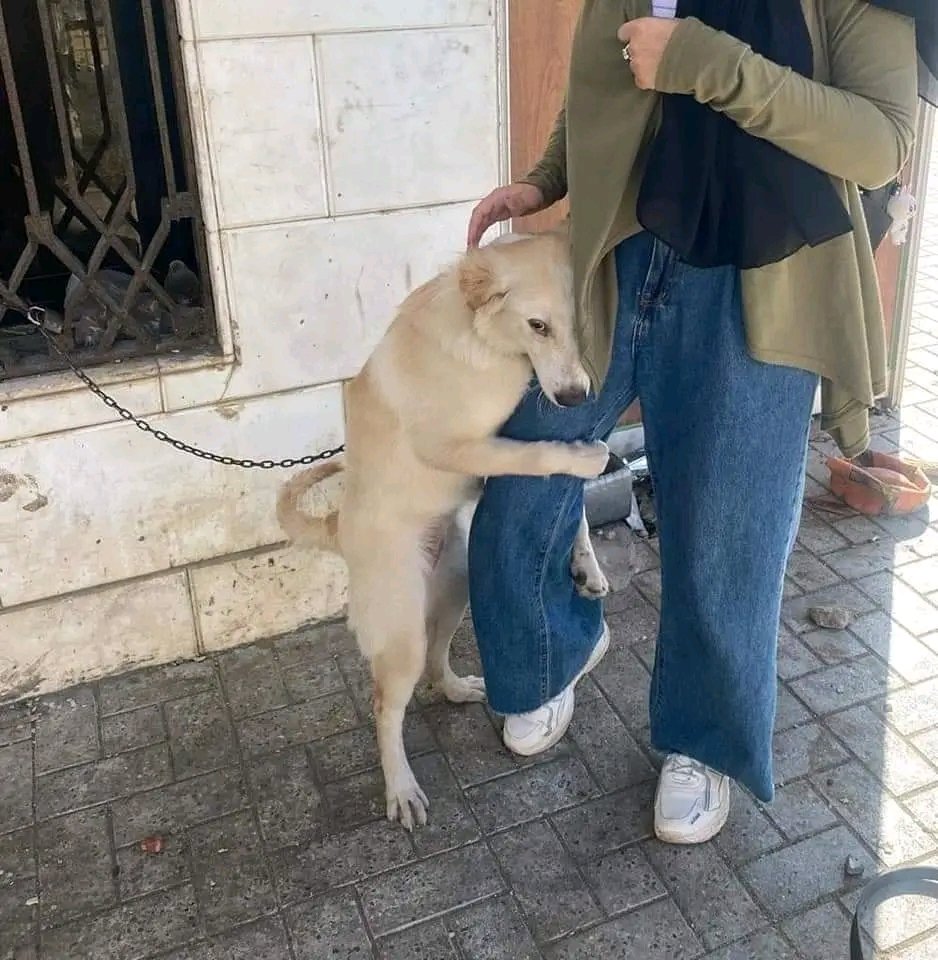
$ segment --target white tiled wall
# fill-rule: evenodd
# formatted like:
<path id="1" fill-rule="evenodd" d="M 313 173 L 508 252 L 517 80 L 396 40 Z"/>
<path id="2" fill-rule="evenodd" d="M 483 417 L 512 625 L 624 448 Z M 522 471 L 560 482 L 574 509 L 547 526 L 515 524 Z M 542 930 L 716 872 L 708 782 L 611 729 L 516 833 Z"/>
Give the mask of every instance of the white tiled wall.
<path id="1" fill-rule="evenodd" d="M 460 253 L 471 203 L 498 181 L 504 160 L 499 45 L 503 0 L 177 0 L 223 356 L 209 365 L 163 360 L 119 371 L 123 381 L 114 388 L 118 398 L 175 436 L 237 456 L 295 456 L 338 443 L 342 434 L 342 381 L 356 372 L 407 292 Z M 283 548 L 273 508 L 283 474 L 227 469 L 183 456 L 121 422 L 66 378 L 61 376 L 0 386 L 0 696 L 52 688 L 132 664 L 188 656 L 293 628 L 303 621 L 337 615 L 344 604 L 344 566 L 328 555 Z"/>

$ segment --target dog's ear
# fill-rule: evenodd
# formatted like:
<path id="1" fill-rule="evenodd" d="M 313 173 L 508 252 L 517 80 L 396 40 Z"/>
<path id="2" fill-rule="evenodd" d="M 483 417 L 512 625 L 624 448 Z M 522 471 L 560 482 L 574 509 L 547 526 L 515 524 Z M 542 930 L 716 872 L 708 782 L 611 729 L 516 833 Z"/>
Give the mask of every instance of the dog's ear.
<path id="1" fill-rule="evenodd" d="M 499 283 L 493 258 L 481 250 L 476 249 L 469 252 L 460 264 L 458 271 L 459 287 L 468 307 L 475 312 L 497 299 L 505 296 L 505 292 Z"/>

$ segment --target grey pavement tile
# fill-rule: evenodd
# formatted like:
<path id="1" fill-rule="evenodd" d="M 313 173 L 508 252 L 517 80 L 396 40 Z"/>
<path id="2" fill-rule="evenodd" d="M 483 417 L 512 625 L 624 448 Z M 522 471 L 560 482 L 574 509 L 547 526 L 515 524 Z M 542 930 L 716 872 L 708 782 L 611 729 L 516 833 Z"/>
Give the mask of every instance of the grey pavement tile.
<path id="1" fill-rule="evenodd" d="M 658 611 L 636 591 L 629 591 L 623 594 L 620 602 L 616 603 L 617 597 L 607 602 L 606 615 L 610 630 L 612 649 L 631 646 L 655 639 L 658 633 L 659 619 Z"/>
<path id="2" fill-rule="evenodd" d="M 337 887 L 408 864 L 416 858 L 408 834 L 398 826 L 383 820 L 347 832 L 316 839 L 306 844 L 281 850 L 272 855 L 272 864 L 281 900 L 285 902 L 296 902 L 325 892 L 331 887 Z"/>
<path id="3" fill-rule="evenodd" d="M 163 847 L 160 853 L 149 853 L 138 844 L 121 848 L 117 852 L 118 880 L 121 900 L 128 900 L 181 884 L 190 880 L 189 854 L 187 841 L 183 835 L 162 837 Z"/>
<path id="4" fill-rule="evenodd" d="M 386 795 L 383 775 L 381 769 L 373 770 L 325 785 L 323 789 L 329 818 L 329 829 L 342 831 L 384 818 L 386 814 Z"/>
<path id="5" fill-rule="evenodd" d="M 630 911 L 667 896 L 667 891 L 639 844 L 614 851 L 582 864 L 581 871 L 586 878 L 604 911 L 611 916 Z"/>
<path id="6" fill-rule="evenodd" d="M 480 844 L 473 844 L 362 882 L 359 886 L 364 912 L 372 930 L 380 936 L 427 917 L 481 900 L 504 890 L 504 884 L 495 861 L 488 849 Z"/>
<path id="7" fill-rule="evenodd" d="M 788 599 L 783 603 L 782 616 L 785 625 L 798 634 L 814 628 L 815 624 L 809 619 L 808 612 L 812 607 L 837 605 L 846 608 L 852 615 L 856 616 L 874 609 L 874 604 L 870 598 L 849 584 L 840 584 L 820 591 Z"/>
<path id="8" fill-rule="evenodd" d="M 336 660 L 332 659 L 316 663 L 296 664 L 283 669 L 283 681 L 291 699 L 295 701 L 301 701 L 343 691 L 345 687 L 345 680 Z"/>
<path id="9" fill-rule="evenodd" d="M 850 889 L 852 882 L 844 875 L 844 865 L 848 856 L 855 856 L 868 872 L 874 866 L 860 843 L 844 826 L 837 828 L 788 846 L 776 852 L 767 854 L 742 869 L 739 874 L 759 900 L 763 908 L 773 917 L 788 917 L 804 910 L 826 896 Z"/>
<path id="10" fill-rule="evenodd" d="M 195 898 L 191 887 L 184 886 L 136 900 L 105 913 L 82 919 L 53 930 L 42 932 L 42 958 L 64 960 L 138 960 L 192 941 L 200 935 Z"/>
<path id="11" fill-rule="evenodd" d="M 217 657 L 222 679 L 233 716 L 237 718 L 254 714 L 286 705 L 289 697 L 272 650 L 269 646 L 247 646 L 228 651 Z"/>
<path id="12" fill-rule="evenodd" d="M 708 950 L 715 950 L 763 928 L 766 923 L 765 918 L 738 879 L 711 845 L 685 846 L 668 845 L 652 840 L 644 845 L 644 851 L 664 881 L 690 927 Z"/>
<path id="13" fill-rule="evenodd" d="M 0 771 L 4 771 L 0 779 L 0 834 L 7 832 L 30 823 L 33 818 L 33 746 L 28 740 L 0 748 Z"/>
<path id="14" fill-rule="evenodd" d="M 938 592 L 938 564 L 932 556 L 900 566 L 896 571 L 897 575 L 914 590 L 923 595 Z"/>
<path id="15" fill-rule="evenodd" d="M 515 901 L 509 895 L 489 900 L 448 915 L 444 921 L 449 932 L 453 933 L 465 960 L 540 960 L 541 955 Z"/>
<path id="16" fill-rule="evenodd" d="M 36 876 L 35 847 L 32 828 L 24 828 L 13 832 L 0 836 L 0 877 L 4 882 Z"/>
<path id="17" fill-rule="evenodd" d="M 572 757 L 562 758 L 525 768 L 513 774 L 470 788 L 466 795 L 484 831 L 491 832 L 573 806 L 598 793 L 581 761 Z"/>
<path id="18" fill-rule="evenodd" d="M 848 758 L 847 753 L 819 723 L 810 723 L 777 734 L 774 739 L 774 764 L 776 785 L 781 786 L 806 775 L 832 768 Z"/>
<path id="19" fill-rule="evenodd" d="M 355 640 L 344 621 L 302 628 L 275 639 L 272 645 L 282 668 L 327 660 L 339 656 L 357 652 Z"/>
<path id="20" fill-rule="evenodd" d="M 790 556 L 786 575 L 805 592 L 812 592 L 832 586 L 840 582 L 841 578 L 839 574 L 806 551 L 796 549 Z"/>
<path id="21" fill-rule="evenodd" d="M 39 819 L 97 804 L 159 786 L 172 780 L 168 752 L 165 745 L 158 744 L 153 746 L 41 775 L 36 779 L 36 812 Z"/>
<path id="22" fill-rule="evenodd" d="M 285 960 L 290 956 L 287 938 L 282 922 L 278 919 L 270 918 L 247 924 L 161 958 L 161 960 Z"/>
<path id="23" fill-rule="evenodd" d="M 701 956 L 703 951 L 672 900 L 663 900 L 599 925 L 585 932 L 575 935 L 545 950 L 546 960 L 594 960 L 601 957 L 641 958 L 645 960 L 687 960 Z"/>
<path id="24" fill-rule="evenodd" d="M 253 789 L 258 817 L 265 842 L 273 849 L 299 843 L 322 832 L 324 825 L 324 816 L 322 796 L 316 784 L 306 751 L 302 747 L 256 759 L 248 765 L 248 777 Z"/>
<path id="25" fill-rule="evenodd" d="M 895 564 L 898 546 L 890 537 L 883 535 L 881 531 L 868 529 L 866 539 L 843 550 L 825 555 L 825 563 L 843 578 L 851 581 L 892 569 Z"/>
<path id="26" fill-rule="evenodd" d="M 583 804 L 551 817 L 567 848 L 579 862 L 590 862 L 613 850 L 652 835 L 652 819 L 655 784 L 649 783 L 633 787 Z"/>
<path id="27" fill-rule="evenodd" d="M 938 935 L 933 936 L 929 936 L 903 949 L 894 955 L 897 960 L 931 960 L 938 955 Z"/>
<path id="28" fill-rule="evenodd" d="M 886 864 L 893 867 L 921 857 L 934 850 L 938 841 L 923 830 L 907 812 L 893 799 L 885 794 L 879 782 L 856 761 L 838 768 L 829 778 L 814 778 L 814 785 L 838 812 L 856 831 Z"/>
<path id="29" fill-rule="evenodd" d="M 924 732 L 938 725 L 938 678 L 902 689 L 890 692 L 882 705 L 878 704 L 874 708 L 883 710 L 889 722 L 902 734 L 906 736 Z"/>
<path id="30" fill-rule="evenodd" d="M 747 862 L 768 851 L 782 845 L 783 839 L 762 808 L 744 791 L 734 788 L 729 817 L 726 825 L 713 842 L 730 864 L 738 864 Z"/>
<path id="31" fill-rule="evenodd" d="M 768 815 L 783 832 L 790 841 L 796 841 L 820 832 L 837 824 L 839 819 L 826 802 L 807 781 L 799 781 L 778 789 L 773 802 L 765 807 Z"/>
<path id="32" fill-rule="evenodd" d="M 868 652 L 866 647 L 848 630 L 836 630 L 820 629 L 807 632 L 801 635 L 801 640 L 825 665 L 833 665 L 843 661 L 861 657 Z"/>
<path id="33" fill-rule="evenodd" d="M 317 900 L 299 904 L 285 911 L 285 918 L 293 940 L 297 960 L 364 960 L 371 957 L 371 948 L 362 917 L 354 894 L 350 891 L 342 891 Z"/>
<path id="34" fill-rule="evenodd" d="M 100 702 L 102 715 L 110 714 L 159 703 L 217 687 L 215 672 L 210 660 L 185 662 L 141 670 L 104 679 L 99 682 Z"/>
<path id="35" fill-rule="evenodd" d="M 426 711 L 426 719 L 437 741 L 448 757 L 457 780 L 464 786 L 472 785 L 515 770 L 517 766 L 511 755 L 503 745 L 482 704 L 471 704 L 457 711 L 445 705 L 432 707 Z"/>
<path id="36" fill-rule="evenodd" d="M 240 721 L 238 725 L 240 739 L 243 750 L 250 755 L 272 752 L 308 742 L 323 739 L 329 736 L 359 726 L 359 721 L 352 702 L 347 694 L 335 694 L 254 716 Z"/>
<path id="37" fill-rule="evenodd" d="M 88 686 L 67 691 L 42 700 L 37 711 L 37 720 L 35 732 L 35 761 L 37 774 L 96 759 L 99 751 L 95 699 L 92 691 Z"/>
<path id="38" fill-rule="evenodd" d="M 454 939 L 439 920 L 434 920 L 417 926 L 411 927 L 382 939 L 377 943 L 377 953 L 379 960 L 460 960 L 454 943 Z"/>
<path id="39" fill-rule="evenodd" d="M 247 795 L 241 774 L 237 769 L 230 768 L 138 794 L 116 801 L 111 805 L 116 843 L 121 846 L 136 842 L 150 835 L 175 833 L 186 828 L 236 811 L 247 805 Z"/>
<path id="40" fill-rule="evenodd" d="M 370 724 L 312 743 L 309 748 L 319 775 L 324 782 L 339 780 L 377 767 L 380 761 L 374 726 Z M 405 715 L 404 732 L 404 743 L 409 757 L 413 758 L 423 753 L 432 752 L 438 748 L 424 716 L 415 712 Z"/>
<path id="41" fill-rule="evenodd" d="M 832 520 L 830 525 L 852 543 L 857 545 L 866 544 L 884 539 L 884 531 L 869 518 L 862 515 L 857 515 Z"/>
<path id="42" fill-rule="evenodd" d="M 604 698 L 598 697 L 583 701 L 578 690 L 576 708 L 569 730 L 569 735 L 578 748 L 587 765 L 602 788 L 607 791 L 627 787 L 652 779 L 657 775 L 621 721 Z"/>
<path id="43" fill-rule="evenodd" d="M 659 568 L 652 568 L 634 576 L 632 582 L 636 590 L 656 609 L 660 609 L 661 595 L 661 573 Z"/>
<path id="44" fill-rule="evenodd" d="M 151 705 L 122 713 L 101 718 L 102 750 L 105 756 L 114 755 L 165 741 L 167 737 L 161 709 L 158 705 Z"/>
<path id="45" fill-rule="evenodd" d="M 648 701 L 649 695 L 650 675 L 632 649 L 624 647 L 613 646 L 591 675 L 603 691 L 631 732 L 648 725 L 649 719 L 649 710 Z"/>
<path id="46" fill-rule="evenodd" d="M 938 785 L 932 788 L 905 800 L 906 805 L 922 826 L 938 839 Z"/>
<path id="47" fill-rule="evenodd" d="M 887 726 L 882 717 L 867 706 L 859 706 L 827 718 L 826 725 L 867 767 L 873 775 L 895 794 L 902 795 L 938 782 L 938 770 L 928 762 L 901 737 Z"/>
<path id="48" fill-rule="evenodd" d="M 852 630 L 871 650 L 888 663 L 895 673 L 910 683 L 922 681 L 938 675 L 938 654 L 884 613 L 878 611 L 858 619 L 852 626 Z"/>
<path id="49" fill-rule="evenodd" d="M 934 728 L 910 738 L 910 742 L 935 766 L 938 767 L 938 727 Z M 893 712 L 889 712 L 886 716 L 891 717 Z"/>
<path id="50" fill-rule="evenodd" d="M 825 555 L 848 546 L 849 541 L 825 520 L 806 507 L 803 511 L 797 539 L 799 544 L 804 548 L 817 555 Z"/>
<path id="51" fill-rule="evenodd" d="M 254 919 L 271 911 L 276 905 L 273 884 L 264 861 L 260 842 L 253 820 L 246 811 L 192 828 L 189 832 L 194 874 L 194 883 L 200 906 L 200 913 L 210 934 L 219 932 L 232 925 Z"/>
<path id="52" fill-rule="evenodd" d="M 537 940 L 544 942 L 569 934 L 602 917 L 602 913 L 595 902 L 585 881 L 550 825 L 542 821 L 521 826 L 493 838 L 491 845 L 513 892 Z"/>
<path id="53" fill-rule="evenodd" d="M 861 659 L 827 667 L 815 673 L 790 683 L 792 691 L 816 713 L 820 715 L 829 714 L 863 701 L 868 701 L 882 695 L 897 685 L 898 681 L 890 675 L 887 667 L 877 658 L 868 656 Z"/>
<path id="54" fill-rule="evenodd" d="M 0 748 L 10 744 L 30 739 L 33 734 L 33 718 L 32 701 L 19 701 L 0 707 Z"/>
<path id="55" fill-rule="evenodd" d="M 799 960 L 798 956 L 790 945 L 775 931 L 769 930 L 751 936 L 707 955 L 707 960 Z M 826 960 L 840 960 L 833 956 Z"/>
<path id="56" fill-rule="evenodd" d="M 44 926 L 57 925 L 81 914 L 109 906 L 116 901 L 106 815 L 104 809 L 93 809 L 68 815 L 40 824 L 37 829 L 37 847 L 39 867 L 41 920 Z"/>
<path id="57" fill-rule="evenodd" d="M 38 886 L 35 877 L 0 882 L 0 956 L 17 960 L 21 957 L 33 959 L 36 953 L 30 953 L 36 938 L 38 907 L 36 901 Z"/>
<path id="58" fill-rule="evenodd" d="M 813 715 L 790 691 L 785 684 L 780 683 L 778 687 L 775 724 L 775 732 L 781 732 L 803 724 L 813 719 Z"/>
<path id="59" fill-rule="evenodd" d="M 414 831 L 413 840 L 419 856 L 426 856 L 469 843 L 480 838 L 479 826 L 471 813 L 464 797 L 443 756 L 437 753 L 414 758 L 412 762 L 412 768 L 417 779 L 430 801 L 428 824 Z"/>
<path id="60" fill-rule="evenodd" d="M 841 908 L 835 903 L 828 903 L 807 911 L 784 922 L 781 928 L 806 960 L 847 960 L 850 931 L 850 921 Z"/>
<path id="61" fill-rule="evenodd" d="M 220 694 L 215 690 L 209 690 L 172 701 L 164 707 L 174 767 L 177 778 L 191 777 L 227 766 L 235 760 L 236 754 L 233 731 Z"/>
<path id="62" fill-rule="evenodd" d="M 898 623 L 914 635 L 926 634 L 933 630 L 938 616 L 938 608 L 924 599 L 914 590 L 893 576 L 891 572 L 885 572 L 857 581 L 857 586 L 873 599 Z"/>
<path id="63" fill-rule="evenodd" d="M 779 634 L 777 652 L 777 673 L 779 678 L 786 681 L 790 681 L 822 668 L 824 664 L 812 651 L 801 642 L 800 638 L 783 628 Z"/>

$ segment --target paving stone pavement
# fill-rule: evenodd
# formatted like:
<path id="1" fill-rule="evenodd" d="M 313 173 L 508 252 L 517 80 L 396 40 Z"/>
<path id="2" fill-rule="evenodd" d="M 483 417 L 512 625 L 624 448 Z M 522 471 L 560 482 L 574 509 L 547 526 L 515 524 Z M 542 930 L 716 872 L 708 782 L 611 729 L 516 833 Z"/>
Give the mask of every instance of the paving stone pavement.
<path id="1" fill-rule="evenodd" d="M 803 521 L 789 576 L 780 632 L 776 802 L 764 807 L 737 791 L 730 823 L 716 841 L 698 848 L 668 848 L 652 840 L 650 810 L 658 758 L 649 747 L 645 702 L 654 640 L 659 581 L 655 548 L 619 527 L 597 538 L 597 548 L 617 590 L 608 605 L 615 646 L 595 673 L 580 686 L 572 731 L 549 755 L 524 763 L 501 748 L 497 721 L 482 705 L 449 706 L 421 687 L 405 733 L 417 774 L 432 799 L 431 823 L 411 836 L 382 819 L 382 787 L 370 715 L 367 672 L 342 624 L 327 625 L 191 662 L 130 673 L 33 701 L 0 707 L 0 960 L 576 960 L 618 956 L 650 960 L 845 960 L 849 917 L 863 881 L 844 876 L 845 858 L 855 856 L 869 875 L 900 864 L 938 862 L 938 499 L 919 517 L 875 521 L 818 507 L 827 475 L 820 458 L 829 445 L 819 438 L 813 444 Z M 935 201 L 927 214 L 904 410 L 876 420 L 876 445 L 938 458 L 938 207 Z M 933 903 L 912 898 L 883 907 L 866 929 L 876 956 L 913 960 L 938 957 L 938 913 Z M 842 603 L 854 616 L 847 630 L 825 631 L 814 628 L 806 613 L 816 603 Z M 457 636 L 455 661 L 462 672 L 479 668 L 469 625 Z M 145 838 L 160 838 L 162 853 L 143 852 Z"/>

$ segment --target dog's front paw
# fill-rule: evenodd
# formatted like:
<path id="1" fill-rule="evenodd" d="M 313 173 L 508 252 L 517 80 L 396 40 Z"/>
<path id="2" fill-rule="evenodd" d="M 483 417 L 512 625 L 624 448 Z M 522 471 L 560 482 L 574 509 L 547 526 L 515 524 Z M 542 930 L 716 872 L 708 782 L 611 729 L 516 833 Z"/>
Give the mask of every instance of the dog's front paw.
<path id="1" fill-rule="evenodd" d="M 610 588 L 609 583 L 593 554 L 575 553 L 571 565 L 571 574 L 576 585 L 577 594 L 587 599 L 601 599 L 608 595 Z"/>
<path id="2" fill-rule="evenodd" d="M 484 678 L 473 676 L 459 677 L 453 674 L 451 677 L 445 677 L 441 682 L 441 688 L 447 700 L 454 703 L 484 702 L 486 698 Z"/>
<path id="3" fill-rule="evenodd" d="M 397 784 L 388 784 L 386 793 L 387 803 L 387 818 L 391 821 L 399 821 L 404 828 L 412 832 L 415 825 L 423 825 L 427 824 L 429 803 L 427 796 L 411 773 Z"/>
<path id="4" fill-rule="evenodd" d="M 603 441 L 597 441 L 592 443 L 580 442 L 569 444 L 570 463 L 567 472 L 572 475 L 586 479 L 592 479 L 601 475 L 607 466 L 609 458 L 609 448 Z"/>

